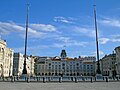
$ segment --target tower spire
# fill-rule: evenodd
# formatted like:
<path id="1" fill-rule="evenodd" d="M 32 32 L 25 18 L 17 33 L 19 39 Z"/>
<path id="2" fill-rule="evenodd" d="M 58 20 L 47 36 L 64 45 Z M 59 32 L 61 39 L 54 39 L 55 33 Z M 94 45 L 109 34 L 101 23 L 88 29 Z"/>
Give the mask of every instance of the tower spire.
<path id="1" fill-rule="evenodd" d="M 99 51 L 98 38 L 98 31 L 97 26 L 96 13 L 96 4 L 94 4 L 94 19 L 95 25 L 96 37 L 96 42 L 97 54 L 97 68 L 96 72 L 97 74 L 101 74 L 100 66 L 99 57 Z"/>
<path id="2" fill-rule="evenodd" d="M 23 74 L 27 74 L 26 64 L 27 52 L 27 43 L 28 31 L 28 21 L 29 13 L 28 15 L 29 11 L 29 4 L 27 4 L 27 9 L 26 22 L 26 28 L 25 41 L 25 48 L 24 61 Z"/>

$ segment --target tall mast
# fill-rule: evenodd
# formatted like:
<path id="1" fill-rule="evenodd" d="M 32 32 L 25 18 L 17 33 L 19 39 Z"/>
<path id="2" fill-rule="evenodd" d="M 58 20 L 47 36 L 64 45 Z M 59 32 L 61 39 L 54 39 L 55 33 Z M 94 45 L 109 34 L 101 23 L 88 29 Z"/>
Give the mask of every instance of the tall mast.
<path id="1" fill-rule="evenodd" d="M 25 41 L 25 48 L 24 61 L 23 74 L 27 74 L 26 64 L 26 60 L 27 56 L 26 57 L 27 53 L 27 43 L 28 31 L 28 19 L 29 13 L 28 15 L 29 9 L 29 4 L 27 4 L 27 9 L 26 22 L 26 28 Z"/>
<path id="2" fill-rule="evenodd" d="M 96 5 L 94 5 L 94 17 L 95 25 L 96 37 L 96 42 L 97 54 L 97 68 L 96 72 L 97 74 L 101 74 L 100 66 L 99 57 L 99 51 L 98 38 L 98 31 L 97 26 L 96 13 Z"/>

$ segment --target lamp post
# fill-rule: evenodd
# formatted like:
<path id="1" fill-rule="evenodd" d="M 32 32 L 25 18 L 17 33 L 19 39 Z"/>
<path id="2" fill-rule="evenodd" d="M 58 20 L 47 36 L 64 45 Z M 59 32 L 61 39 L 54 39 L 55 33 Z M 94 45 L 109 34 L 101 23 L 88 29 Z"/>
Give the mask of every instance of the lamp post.
<path id="1" fill-rule="evenodd" d="M 99 57 L 99 52 L 98 39 L 98 33 L 97 26 L 96 13 L 96 5 L 94 5 L 94 17 L 95 25 L 96 37 L 96 42 L 97 54 L 97 68 L 96 72 L 97 74 L 101 74 L 100 66 Z"/>
<path id="2" fill-rule="evenodd" d="M 27 49 L 27 43 L 28 31 L 28 14 L 29 8 L 29 4 L 27 4 L 27 10 L 26 23 L 26 28 L 25 41 L 25 53 L 24 58 L 24 62 L 23 66 L 24 64 L 23 71 L 22 73 L 26 75 L 27 74 L 26 63 L 26 55 L 27 51 L 26 53 Z"/>

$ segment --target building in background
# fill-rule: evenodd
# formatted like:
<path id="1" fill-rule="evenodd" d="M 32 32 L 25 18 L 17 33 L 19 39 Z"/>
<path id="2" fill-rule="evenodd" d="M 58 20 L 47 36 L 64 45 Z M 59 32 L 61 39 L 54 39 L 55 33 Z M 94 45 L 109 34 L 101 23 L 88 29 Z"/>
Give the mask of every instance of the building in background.
<path id="1" fill-rule="evenodd" d="M 37 56 L 35 59 L 35 63 L 34 67 L 35 71 L 35 75 L 44 75 L 45 65 L 45 63 L 47 59 L 47 57 L 41 57 Z"/>
<path id="2" fill-rule="evenodd" d="M 120 46 L 119 46 L 115 48 L 116 56 L 116 65 L 117 75 L 119 75 L 120 77 Z"/>
<path id="3" fill-rule="evenodd" d="M 35 74 L 35 59 L 38 57 L 30 55 L 30 76 L 34 76 Z"/>
<path id="4" fill-rule="evenodd" d="M 66 51 L 64 50 L 63 49 L 61 53 L 59 58 L 59 56 L 57 57 L 58 56 L 54 57 L 40 57 L 36 58 L 35 67 L 36 75 L 55 75 L 55 76 L 59 75 L 74 76 L 82 75 L 91 76 L 95 74 L 95 65 L 94 63 L 96 59 L 95 57 L 86 57 L 72 58 L 68 58 L 67 55 Z"/>
<path id="5" fill-rule="evenodd" d="M 3 77 L 7 77 L 12 76 L 13 62 L 13 50 L 9 48 L 7 48 L 7 44 L 5 40 L 0 40 L 0 76 Z"/>
<path id="6" fill-rule="evenodd" d="M 116 75 L 116 63 L 115 65 L 116 61 L 116 54 L 112 53 L 114 54 L 105 55 L 101 60 L 102 72 L 102 74 L 105 76 L 110 76 L 115 77 Z"/>
<path id="7" fill-rule="evenodd" d="M 23 67 L 24 57 L 23 59 L 23 54 L 19 53 L 14 53 L 13 64 L 13 76 L 18 76 L 22 74 Z"/>
<path id="8" fill-rule="evenodd" d="M 22 75 L 24 60 L 24 55 L 20 53 L 14 53 L 13 64 L 13 75 L 16 76 L 21 76 Z M 26 62 L 27 66 L 26 64 L 27 72 L 27 74 L 31 76 L 34 75 L 34 58 L 31 56 L 27 56 Z"/>

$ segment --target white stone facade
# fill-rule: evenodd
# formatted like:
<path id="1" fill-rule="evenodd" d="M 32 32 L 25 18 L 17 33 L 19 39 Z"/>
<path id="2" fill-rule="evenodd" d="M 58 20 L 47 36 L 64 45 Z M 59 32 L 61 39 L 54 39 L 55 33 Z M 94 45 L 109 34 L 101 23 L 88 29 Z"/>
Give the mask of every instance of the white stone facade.
<path id="1" fill-rule="evenodd" d="M 0 40 L 0 76 L 3 77 L 8 77 L 12 75 L 13 63 L 13 50 L 9 48 L 7 48 L 7 46 L 6 41 Z"/>
<path id="2" fill-rule="evenodd" d="M 66 58 L 62 59 L 61 57 L 48 58 L 46 57 L 42 58 L 44 57 L 39 57 L 39 59 L 37 61 L 35 65 L 36 65 L 36 75 L 53 75 L 57 76 L 62 74 L 66 76 L 77 76 L 82 75 L 91 76 L 95 74 L 95 65 L 94 63 L 96 59 L 95 57 L 89 57 L 73 58 Z"/>

